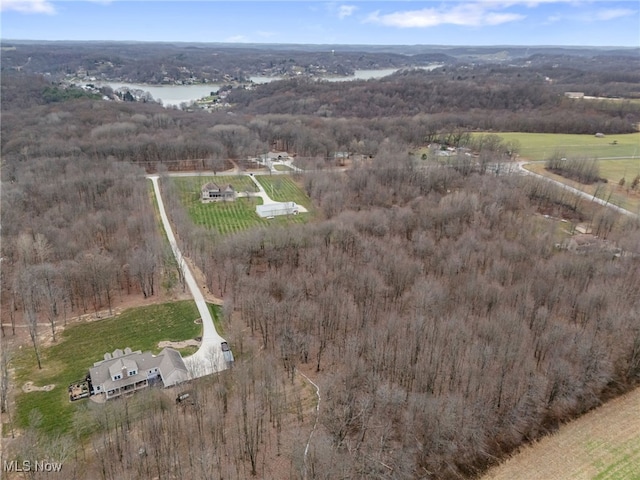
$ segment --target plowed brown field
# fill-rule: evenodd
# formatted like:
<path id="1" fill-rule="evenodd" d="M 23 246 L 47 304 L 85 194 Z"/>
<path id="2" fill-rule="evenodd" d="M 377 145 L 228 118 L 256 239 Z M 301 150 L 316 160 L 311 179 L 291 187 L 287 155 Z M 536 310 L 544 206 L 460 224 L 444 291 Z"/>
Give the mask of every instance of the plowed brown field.
<path id="1" fill-rule="evenodd" d="M 554 434 L 544 438 L 532 445 L 525 447 L 502 464 L 489 471 L 481 480 L 558 480 L 562 479 L 617 480 L 640 480 L 640 387 L 635 390 L 619 398 L 615 399 L 562 427 Z"/>

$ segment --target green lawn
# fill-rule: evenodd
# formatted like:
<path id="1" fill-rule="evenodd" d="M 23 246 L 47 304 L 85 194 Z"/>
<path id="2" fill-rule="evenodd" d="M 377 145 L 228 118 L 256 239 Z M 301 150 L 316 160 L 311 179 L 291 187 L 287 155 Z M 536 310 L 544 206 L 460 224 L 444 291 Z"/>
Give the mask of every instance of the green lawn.
<path id="1" fill-rule="evenodd" d="M 292 171 L 292 170 L 289 166 L 285 165 L 281 165 L 277 164 L 279 165 L 274 165 L 274 169 L 278 171 Z"/>
<path id="2" fill-rule="evenodd" d="M 27 381 L 33 381 L 37 387 L 55 383 L 55 388 L 48 392 L 37 392 L 21 393 L 16 397 L 17 411 L 17 425 L 22 428 L 28 425 L 31 411 L 37 409 L 42 416 L 41 430 L 46 433 L 68 433 L 73 425 L 74 414 L 87 400 L 70 403 L 68 399 L 67 388 L 70 383 L 83 379 L 94 362 L 102 360 L 104 353 L 127 347 L 137 350 L 159 352 L 157 345 L 161 340 L 178 341 L 193 338 L 201 335 L 201 325 L 193 323 L 199 316 L 195 303 L 191 301 L 176 302 L 130 309 L 115 317 L 71 326 L 64 330 L 57 343 L 42 350 L 43 370 L 38 370 L 33 349 L 25 346 L 15 356 L 12 363 L 16 372 L 16 385 L 19 389 Z M 216 328 L 220 329 L 219 306 L 208 305 L 214 316 Z"/>
<path id="3" fill-rule="evenodd" d="M 640 156 L 640 133 L 613 135 L 607 135 L 602 138 L 598 138 L 593 135 L 553 134 L 507 132 L 496 134 L 506 141 L 518 141 L 520 146 L 519 154 L 521 158 L 533 161 L 545 160 L 558 151 L 565 156 L 582 156 L 592 158 L 625 157 Z"/>
<path id="4" fill-rule="evenodd" d="M 283 202 L 292 201 L 309 209 L 311 209 L 311 204 L 310 200 L 300 188 L 289 176 L 281 175 L 264 175 L 255 177 L 265 190 L 268 195 L 275 201 Z"/>
<path id="5" fill-rule="evenodd" d="M 305 223 L 308 219 L 308 215 L 284 216 L 269 220 L 261 218 L 255 212 L 256 205 L 262 204 L 262 198 L 239 198 L 232 202 L 215 202 L 203 204 L 200 200 L 200 192 L 203 184 L 212 180 L 220 184 L 230 183 L 237 192 L 254 192 L 258 189 L 248 176 L 224 177 L 224 182 L 219 178 L 203 176 L 199 177 L 174 177 L 169 180 L 175 182 L 179 192 L 181 203 L 186 209 L 190 217 L 195 224 L 214 229 L 222 235 L 233 234 L 255 226 L 284 225 L 295 223 Z M 280 195 L 273 200 L 282 201 L 294 201 L 308 208 L 310 207 L 310 201 L 298 187 L 287 177 L 276 176 L 283 179 L 280 189 L 276 192 Z M 258 181 L 270 177 L 257 176 Z M 267 190 L 270 196 L 272 191 Z"/>

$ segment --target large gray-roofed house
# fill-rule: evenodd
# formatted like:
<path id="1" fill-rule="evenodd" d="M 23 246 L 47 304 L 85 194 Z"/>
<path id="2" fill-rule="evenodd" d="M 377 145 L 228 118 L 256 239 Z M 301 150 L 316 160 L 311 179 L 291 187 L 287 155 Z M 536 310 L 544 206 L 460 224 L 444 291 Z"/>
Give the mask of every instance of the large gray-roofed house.
<path id="1" fill-rule="evenodd" d="M 150 382 L 160 380 L 165 388 L 188 380 L 188 371 L 179 352 L 170 348 L 163 349 L 158 355 L 154 355 L 150 352 L 132 351 L 129 347 L 123 351 L 118 349 L 111 353 L 106 353 L 103 360 L 96 362 L 89 372 L 92 386 L 91 394 L 105 394 L 107 399 L 113 398 L 125 393 L 148 387 Z"/>
<path id="2" fill-rule="evenodd" d="M 218 186 L 215 182 L 208 182 L 202 187 L 201 192 L 201 200 L 205 203 L 217 201 L 235 201 L 235 191 L 232 185 L 228 184 L 223 187 Z"/>

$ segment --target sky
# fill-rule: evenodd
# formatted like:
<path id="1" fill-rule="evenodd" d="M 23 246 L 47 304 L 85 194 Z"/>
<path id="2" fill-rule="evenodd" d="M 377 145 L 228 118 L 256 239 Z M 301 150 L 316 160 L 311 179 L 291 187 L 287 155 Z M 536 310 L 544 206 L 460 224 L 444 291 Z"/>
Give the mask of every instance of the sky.
<path id="1" fill-rule="evenodd" d="M 0 0 L 1 39 L 46 40 L 82 40 L 318 44 L 419 45 L 564 45 L 640 47 L 640 0 L 526 0 L 352 1 L 322 2 L 306 0 L 272 1 L 226 1 L 90 0 L 74 1 L 42 0 Z"/>

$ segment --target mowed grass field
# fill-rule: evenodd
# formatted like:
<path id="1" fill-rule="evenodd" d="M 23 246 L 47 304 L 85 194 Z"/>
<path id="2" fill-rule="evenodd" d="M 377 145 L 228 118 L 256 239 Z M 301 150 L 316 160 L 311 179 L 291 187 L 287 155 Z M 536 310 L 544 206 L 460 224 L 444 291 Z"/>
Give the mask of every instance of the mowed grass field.
<path id="1" fill-rule="evenodd" d="M 256 192 L 257 188 L 248 176 L 216 177 L 198 176 L 200 177 L 173 177 L 168 180 L 175 182 L 179 192 L 180 200 L 194 223 L 213 229 L 223 235 L 233 234 L 255 226 L 284 225 L 296 223 L 306 223 L 310 215 L 304 214 L 293 216 L 281 216 L 270 220 L 261 218 L 255 212 L 256 205 L 262 204 L 262 198 L 238 198 L 233 202 L 214 202 L 205 204 L 200 201 L 201 186 L 210 181 L 214 181 L 220 185 L 231 184 L 237 192 Z M 272 198 L 277 201 L 294 201 L 308 208 L 310 201 L 291 179 L 285 176 L 276 193 Z M 257 176 L 258 181 L 268 177 Z M 272 193 L 270 189 L 266 189 L 269 195 Z"/>
<path id="2" fill-rule="evenodd" d="M 309 209 L 311 209 L 311 201 L 307 196 L 289 176 L 281 175 L 274 175 L 272 176 L 267 175 L 263 176 L 256 176 L 257 181 L 261 184 L 271 199 L 275 201 L 282 202 L 292 201 Z"/>
<path id="3" fill-rule="evenodd" d="M 640 211 L 640 191 L 630 191 L 629 187 L 635 176 L 640 174 L 640 133 L 613 135 L 598 138 L 593 135 L 513 133 L 497 133 L 504 141 L 517 141 L 520 145 L 520 159 L 540 163 L 531 163 L 525 167 L 534 172 L 554 179 L 636 213 Z M 606 178 L 609 183 L 602 185 L 584 185 L 544 170 L 544 161 L 554 154 L 577 158 L 597 158 L 601 177 Z M 625 186 L 619 186 L 619 180 L 625 178 Z"/>
<path id="4" fill-rule="evenodd" d="M 41 416 L 40 430 L 45 433 L 55 434 L 68 432 L 73 425 L 75 411 L 89 400 L 85 399 L 70 403 L 67 391 L 69 384 L 84 379 L 94 362 L 102 360 L 104 353 L 127 347 L 137 350 L 159 352 L 158 343 L 163 340 L 180 341 L 201 336 L 201 325 L 193 322 L 200 317 L 195 304 L 191 301 L 180 301 L 130 309 L 117 316 L 68 326 L 59 337 L 57 343 L 41 349 L 43 370 L 38 369 L 33 348 L 27 345 L 18 351 L 12 359 L 12 366 L 15 370 L 16 389 L 20 390 L 27 381 L 32 381 L 35 386 L 56 385 L 52 391 L 19 392 L 16 399 L 17 411 L 16 423 L 20 427 L 28 426 L 32 410 L 37 410 Z M 217 328 L 221 328 L 219 307 L 209 304 Z"/>
<path id="5" fill-rule="evenodd" d="M 578 419 L 560 427 L 559 431 L 521 450 L 502 464 L 487 473 L 481 480 L 539 480 L 562 479 L 589 480 L 640 480 L 640 387 L 633 391 L 610 402 Z"/>
<path id="6" fill-rule="evenodd" d="M 516 141 L 520 144 L 519 154 L 521 160 L 542 161 L 557 153 L 567 156 L 604 159 L 613 157 L 618 158 L 629 158 L 640 155 L 640 132 L 630 134 L 608 135 L 602 138 L 598 138 L 592 135 L 555 134 L 507 132 L 496 134 L 506 141 Z"/>

